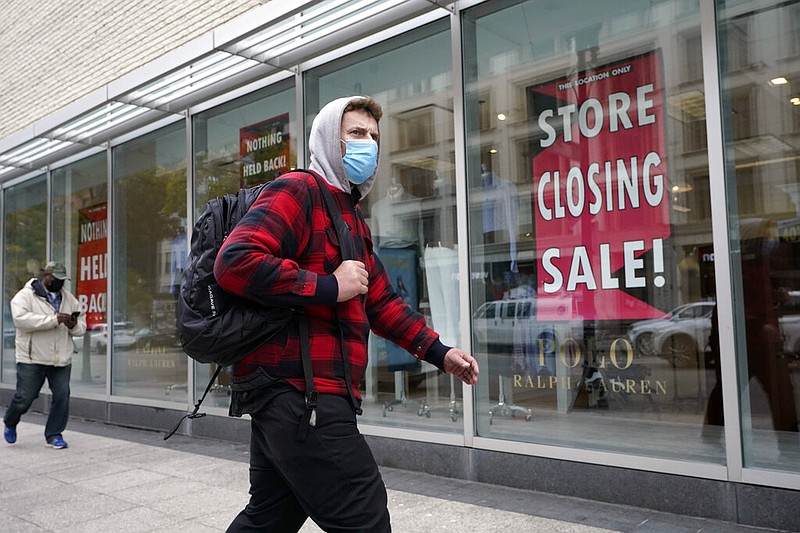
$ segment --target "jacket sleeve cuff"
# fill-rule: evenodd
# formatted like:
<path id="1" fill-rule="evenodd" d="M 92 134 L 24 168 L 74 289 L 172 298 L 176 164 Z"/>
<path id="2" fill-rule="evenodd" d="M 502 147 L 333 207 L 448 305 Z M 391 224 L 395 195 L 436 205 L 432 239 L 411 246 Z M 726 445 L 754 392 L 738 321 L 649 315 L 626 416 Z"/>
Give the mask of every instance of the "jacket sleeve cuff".
<path id="1" fill-rule="evenodd" d="M 323 304 L 336 304 L 338 296 L 338 283 L 334 275 L 319 275 L 317 281 L 317 288 L 315 296 L 316 300 Z"/>
<path id="2" fill-rule="evenodd" d="M 424 358 L 425 361 L 432 364 L 444 372 L 444 364 L 445 354 L 452 348 L 446 345 L 445 345 L 437 338 L 430 346 L 427 351 Z"/>

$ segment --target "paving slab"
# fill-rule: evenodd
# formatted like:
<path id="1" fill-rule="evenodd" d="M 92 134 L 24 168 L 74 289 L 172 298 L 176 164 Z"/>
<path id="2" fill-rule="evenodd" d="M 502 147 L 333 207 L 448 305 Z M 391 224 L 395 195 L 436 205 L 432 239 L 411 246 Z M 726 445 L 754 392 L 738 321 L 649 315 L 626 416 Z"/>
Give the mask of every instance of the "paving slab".
<path id="1" fill-rule="evenodd" d="M 210 533 L 223 531 L 248 501 L 248 445 L 175 435 L 165 443 L 160 433 L 71 418 L 65 437 L 70 448 L 56 451 L 46 446 L 42 437 L 43 415 L 29 412 L 18 426 L 18 442 L 12 445 L 0 442 L 0 531 L 7 533 L 79 532 L 164 533 Z M 393 469 L 382 468 L 395 533 L 516 533 L 539 532 L 574 533 L 629 532 L 633 533 L 700 532 L 757 533 L 771 530 L 584 500 Z M 309 520 L 300 532 L 313 533 L 323 531 Z"/>

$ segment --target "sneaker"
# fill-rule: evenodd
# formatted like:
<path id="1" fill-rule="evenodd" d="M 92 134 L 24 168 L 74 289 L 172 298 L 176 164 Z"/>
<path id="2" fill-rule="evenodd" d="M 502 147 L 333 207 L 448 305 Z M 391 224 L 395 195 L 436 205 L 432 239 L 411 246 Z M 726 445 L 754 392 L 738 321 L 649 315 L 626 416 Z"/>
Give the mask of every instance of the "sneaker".
<path id="1" fill-rule="evenodd" d="M 17 437 L 17 433 L 16 428 L 4 427 L 4 437 L 6 442 L 10 444 L 16 443 Z"/>
<path id="2" fill-rule="evenodd" d="M 48 443 L 49 446 L 55 449 L 61 449 L 69 447 L 62 437 L 58 436 L 51 439 Z"/>

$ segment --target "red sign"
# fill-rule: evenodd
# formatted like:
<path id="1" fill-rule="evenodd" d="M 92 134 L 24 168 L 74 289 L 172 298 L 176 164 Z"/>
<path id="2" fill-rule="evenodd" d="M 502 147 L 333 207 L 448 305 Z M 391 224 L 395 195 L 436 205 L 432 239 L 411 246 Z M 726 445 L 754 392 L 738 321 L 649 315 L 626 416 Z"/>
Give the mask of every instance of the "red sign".
<path id="1" fill-rule="evenodd" d="M 103 203 L 79 210 L 78 277 L 76 287 L 76 293 L 86 316 L 87 326 L 90 330 L 95 324 L 102 324 L 106 322 L 108 257 L 107 250 L 107 203 Z"/>
<path id="2" fill-rule="evenodd" d="M 670 287 L 664 259 L 665 241 L 670 235 L 670 216 L 661 53 L 656 51 L 641 56 L 590 69 L 529 88 L 537 136 L 533 146 L 534 214 L 537 249 L 537 293 L 540 303 L 537 318 L 544 320 L 582 319 L 587 320 L 608 320 L 664 317 L 664 312 L 651 305 L 655 294 Z"/>
<path id="3" fill-rule="evenodd" d="M 271 181 L 290 170 L 290 161 L 289 114 L 286 113 L 261 122 L 240 128 L 241 188 Z"/>

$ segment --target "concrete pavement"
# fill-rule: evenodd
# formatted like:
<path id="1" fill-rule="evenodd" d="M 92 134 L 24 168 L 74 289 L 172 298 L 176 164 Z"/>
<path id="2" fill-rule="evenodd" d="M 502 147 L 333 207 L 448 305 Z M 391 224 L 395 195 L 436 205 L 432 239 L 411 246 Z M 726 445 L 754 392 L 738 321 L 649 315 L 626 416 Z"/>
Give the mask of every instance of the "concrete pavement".
<path id="1" fill-rule="evenodd" d="M 223 531 L 248 500 L 247 445 L 175 435 L 166 443 L 159 433 L 72 419 L 64 435 L 70 448 L 56 451 L 45 445 L 43 434 L 44 415 L 29 412 L 18 427 L 18 441 L 11 446 L 0 440 L 0 531 L 5 533 L 76 532 L 206 533 Z M 434 532 L 491 533 L 560 532 L 564 533 L 641 532 L 744 532 L 774 531 L 617 505 L 605 504 L 393 469 L 383 469 L 395 533 L 430 533 Z M 308 520 L 301 532 L 310 533 L 322 531 Z"/>

